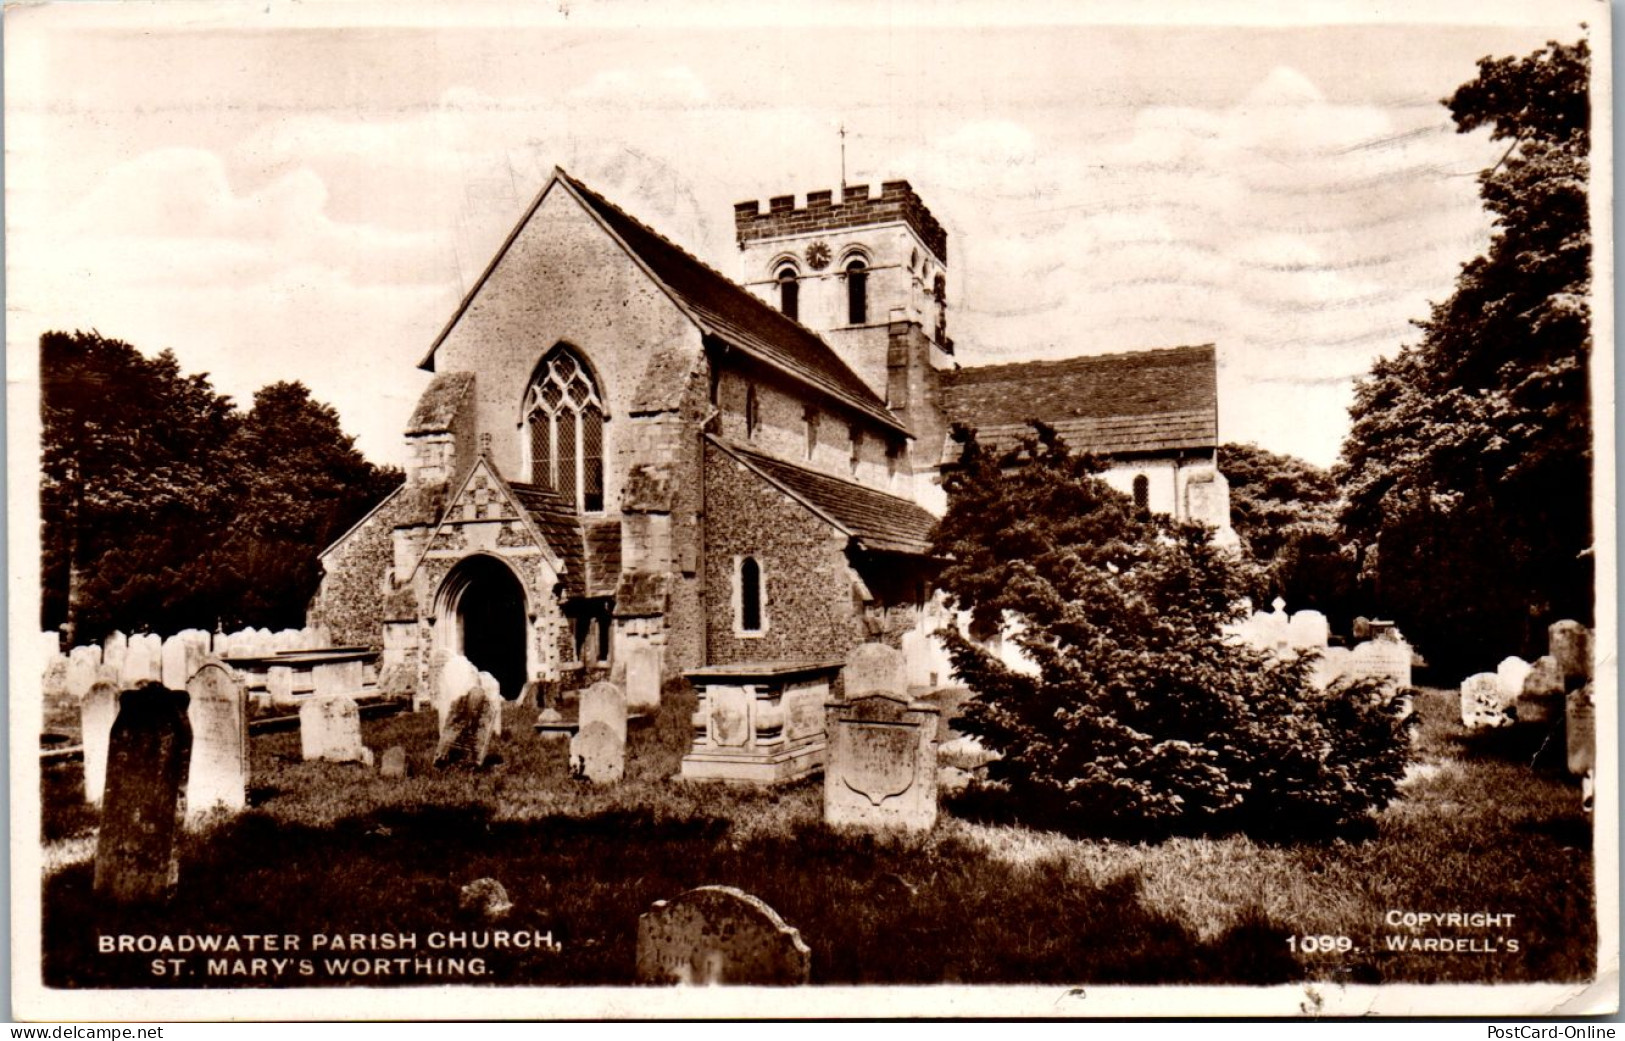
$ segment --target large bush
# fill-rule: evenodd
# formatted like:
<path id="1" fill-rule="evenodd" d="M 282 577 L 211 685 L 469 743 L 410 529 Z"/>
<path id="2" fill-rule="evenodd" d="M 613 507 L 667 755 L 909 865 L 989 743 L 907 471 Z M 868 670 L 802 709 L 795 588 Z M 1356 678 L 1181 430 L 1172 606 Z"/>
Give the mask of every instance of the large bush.
<path id="1" fill-rule="evenodd" d="M 1322 693 L 1308 681 L 1308 660 L 1279 661 L 1224 637 L 1221 626 L 1239 617 L 1251 577 L 1238 559 L 1212 544 L 1210 530 L 1137 514 L 1130 500 L 1099 480 L 1096 460 L 1072 453 L 1053 431 L 1039 425 L 1014 451 L 995 459 L 963 429 L 961 463 L 947 475 L 948 510 L 937 532 L 937 550 L 951 559 L 940 580 L 954 606 L 969 612 L 969 635 L 946 633 L 956 670 L 974 691 L 962 725 L 1003 757 L 989 765 L 989 779 L 1005 785 L 1027 811 L 1077 829 L 1131 835 L 1239 829 L 1277 835 L 1325 834 L 1357 823 L 1393 798 L 1409 747 L 1401 707 L 1371 682 L 1342 684 Z M 997 634 L 1024 650 L 1037 672 L 1010 669 L 986 645 Z"/>

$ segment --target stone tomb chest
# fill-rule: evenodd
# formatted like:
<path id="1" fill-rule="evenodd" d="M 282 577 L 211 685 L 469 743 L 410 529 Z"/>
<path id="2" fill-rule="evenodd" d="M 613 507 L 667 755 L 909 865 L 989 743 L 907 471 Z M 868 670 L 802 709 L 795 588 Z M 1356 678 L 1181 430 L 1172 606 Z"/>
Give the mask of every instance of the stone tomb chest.
<path id="1" fill-rule="evenodd" d="M 826 760 L 825 708 L 833 679 L 843 663 L 833 662 L 759 662 L 711 666 L 683 673 L 699 695 L 693 746 L 682 762 L 681 776 L 687 779 L 718 779 L 773 784 L 800 778 L 821 770 Z"/>

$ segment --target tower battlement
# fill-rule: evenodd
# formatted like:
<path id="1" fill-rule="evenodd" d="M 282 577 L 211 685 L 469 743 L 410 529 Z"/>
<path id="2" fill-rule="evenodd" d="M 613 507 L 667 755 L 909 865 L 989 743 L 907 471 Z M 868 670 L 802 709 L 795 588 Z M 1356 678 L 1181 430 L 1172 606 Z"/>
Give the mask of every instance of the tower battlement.
<path id="1" fill-rule="evenodd" d="M 844 186 L 838 203 L 832 190 L 808 192 L 803 206 L 797 208 L 795 195 L 774 196 L 769 199 L 767 212 L 763 213 L 758 199 L 735 204 L 736 243 L 742 248 L 752 242 L 789 236 L 842 230 L 901 220 L 910 227 L 939 263 L 947 263 L 947 233 L 906 180 L 884 181 L 879 195 L 872 195 L 868 184 Z"/>

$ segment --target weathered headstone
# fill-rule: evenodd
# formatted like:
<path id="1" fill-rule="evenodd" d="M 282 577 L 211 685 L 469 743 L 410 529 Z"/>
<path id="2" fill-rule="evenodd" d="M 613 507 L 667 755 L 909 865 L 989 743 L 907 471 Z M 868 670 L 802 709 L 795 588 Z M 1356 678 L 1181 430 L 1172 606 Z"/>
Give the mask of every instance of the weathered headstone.
<path id="1" fill-rule="evenodd" d="M 266 681 L 268 696 L 273 707 L 281 709 L 293 708 L 298 701 L 294 691 L 294 669 L 290 666 L 273 665 L 268 668 Z"/>
<path id="2" fill-rule="evenodd" d="M 236 672 L 217 660 L 205 662 L 185 684 L 190 699 L 188 715 L 193 737 L 193 748 L 187 786 L 188 818 L 198 819 L 218 809 L 235 812 L 245 808 L 249 768 L 247 689 Z"/>
<path id="3" fill-rule="evenodd" d="M 501 695 L 500 682 L 493 676 L 481 670 L 478 674 L 478 680 L 488 702 L 492 707 L 491 717 L 492 737 L 501 737 L 503 730 L 503 707 L 506 703 Z"/>
<path id="4" fill-rule="evenodd" d="M 110 735 L 106 791 L 96 853 L 93 888 L 99 898 L 122 904 L 162 900 L 172 893 L 179 876 L 175 850 L 179 807 L 191 752 L 191 733 L 186 713 L 188 696 L 149 682 L 120 694 L 118 713 Z"/>
<path id="5" fill-rule="evenodd" d="M 496 716 L 500 711 L 500 699 L 492 700 L 476 679 L 475 684 L 451 706 L 441 730 L 433 762 L 436 767 L 459 764 L 477 769 L 482 767 L 488 755 L 496 729 Z"/>
<path id="6" fill-rule="evenodd" d="M 851 650 L 841 674 L 845 697 L 849 700 L 862 695 L 875 692 L 901 694 L 907 691 L 906 660 L 900 651 L 880 643 L 864 643 Z"/>
<path id="7" fill-rule="evenodd" d="M 644 644 L 633 644 L 626 653 L 625 689 L 627 702 L 642 709 L 659 705 L 662 680 L 662 653 L 660 648 Z"/>
<path id="8" fill-rule="evenodd" d="M 1565 690 L 1571 690 L 1586 683 L 1592 677 L 1592 645 L 1591 632 L 1583 625 L 1573 620 L 1562 620 L 1551 625 L 1548 630 L 1549 650 L 1563 679 Z"/>
<path id="9" fill-rule="evenodd" d="M 1595 706 L 1592 685 L 1588 683 L 1577 690 L 1569 692 L 1566 697 L 1566 721 L 1567 763 L 1570 774 L 1585 775 L 1595 771 L 1596 750 L 1595 729 Z"/>
<path id="10" fill-rule="evenodd" d="M 1517 715 L 1520 722 L 1556 722 L 1564 712 L 1564 686 L 1562 676 L 1554 658 L 1548 655 L 1537 659 L 1525 674 L 1516 704 Z"/>
<path id="11" fill-rule="evenodd" d="M 1321 649 L 1328 645 L 1329 637 L 1329 624 L 1324 613 L 1312 610 L 1305 610 L 1294 613 L 1291 617 L 1288 625 L 1287 638 L 1291 647 L 1298 650 Z"/>
<path id="12" fill-rule="evenodd" d="M 93 684 L 80 704 L 84 789 L 85 800 L 92 805 L 101 805 L 104 795 L 110 735 L 119 708 L 119 693 L 117 685 L 102 679 Z"/>
<path id="13" fill-rule="evenodd" d="M 1381 679 L 1394 691 L 1412 686 L 1412 651 L 1409 645 L 1401 641 L 1379 637 L 1360 644 L 1354 648 L 1349 661 L 1348 674 L 1356 677 Z"/>
<path id="14" fill-rule="evenodd" d="M 115 631 L 104 639 L 102 661 L 107 662 L 112 662 L 121 666 L 127 649 L 128 637 L 123 632 Z"/>
<path id="15" fill-rule="evenodd" d="M 1499 678 L 1495 673 L 1479 673 L 1465 679 L 1460 686 L 1460 710 L 1462 722 L 1467 729 L 1494 728 L 1509 726 L 1514 722 L 1512 699 L 1506 698 Z"/>
<path id="16" fill-rule="evenodd" d="M 344 695 L 305 698 L 301 703 L 299 712 L 302 756 L 305 761 L 320 760 L 336 762 L 357 762 L 370 766 L 373 761 L 371 750 L 362 741 L 359 711 L 354 700 Z"/>
<path id="17" fill-rule="evenodd" d="M 403 779 L 408 776 L 408 763 L 405 748 L 399 745 L 394 745 L 385 751 L 381 759 L 380 773 L 383 778 L 395 780 Z"/>
<path id="18" fill-rule="evenodd" d="M 596 784 L 610 784 L 623 779 L 625 767 L 625 740 L 608 723 L 597 721 L 585 725 L 571 738 L 570 757 L 572 774 Z"/>
<path id="19" fill-rule="evenodd" d="M 494 921 L 507 915 L 514 906 L 505 888 L 496 879 L 485 877 L 476 880 L 463 887 L 459 894 L 459 907 L 463 912 L 487 921 Z"/>
<path id="20" fill-rule="evenodd" d="M 809 982 L 811 953 L 798 932 L 761 900 L 730 886 L 705 886 L 655 904 L 639 918 L 637 952 L 637 979 L 644 983 L 698 985 L 723 984 L 746 985 L 797 985 Z"/>
<path id="21" fill-rule="evenodd" d="M 922 830 L 932 828 L 937 816 L 937 780 L 936 739 L 939 709 L 933 705 L 909 702 L 905 695 L 876 692 L 834 703 L 829 709 L 829 743 L 824 790 L 824 820 L 832 826 L 893 827 Z"/>
<path id="22" fill-rule="evenodd" d="M 91 646 L 81 646 L 73 649 L 68 656 L 68 663 L 65 678 L 65 685 L 68 696 L 77 699 L 83 698 L 96 681 L 98 668 L 101 663 L 101 648 Z"/>
<path id="23" fill-rule="evenodd" d="M 1351 633 L 1354 639 L 1359 640 L 1364 640 L 1369 639 L 1371 632 L 1371 625 L 1370 620 L 1363 616 L 1358 616 L 1353 619 L 1351 629 Z"/>
<path id="24" fill-rule="evenodd" d="M 1504 696 L 1515 700 L 1522 694 L 1524 682 L 1533 667 L 1518 656 L 1509 656 L 1501 661 L 1497 668 L 1497 674 Z"/>
<path id="25" fill-rule="evenodd" d="M 621 689 L 612 683 L 600 682 L 588 687 L 580 694 L 578 724 L 583 729 L 591 723 L 602 722 L 609 726 L 624 744 L 627 736 L 627 700 Z"/>
<path id="26" fill-rule="evenodd" d="M 139 634 L 128 638 L 121 674 L 121 682 L 128 689 L 149 681 L 159 681 L 161 677 L 160 663 L 151 642 L 147 640 L 145 634 Z"/>

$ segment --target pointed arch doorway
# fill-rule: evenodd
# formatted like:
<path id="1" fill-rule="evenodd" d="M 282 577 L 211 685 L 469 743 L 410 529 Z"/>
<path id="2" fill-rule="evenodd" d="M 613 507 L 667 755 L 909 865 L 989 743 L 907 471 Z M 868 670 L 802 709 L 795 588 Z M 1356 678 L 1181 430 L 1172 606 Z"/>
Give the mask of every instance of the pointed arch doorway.
<path id="1" fill-rule="evenodd" d="M 528 678 L 528 615 L 524 588 L 514 572 L 500 560 L 486 555 L 473 555 L 460 562 L 447 574 L 440 598 L 440 628 L 452 645 L 447 649 L 463 655 L 480 671 L 488 673 L 498 681 L 503 698 L 511 700 L 519 696 Z"/>

